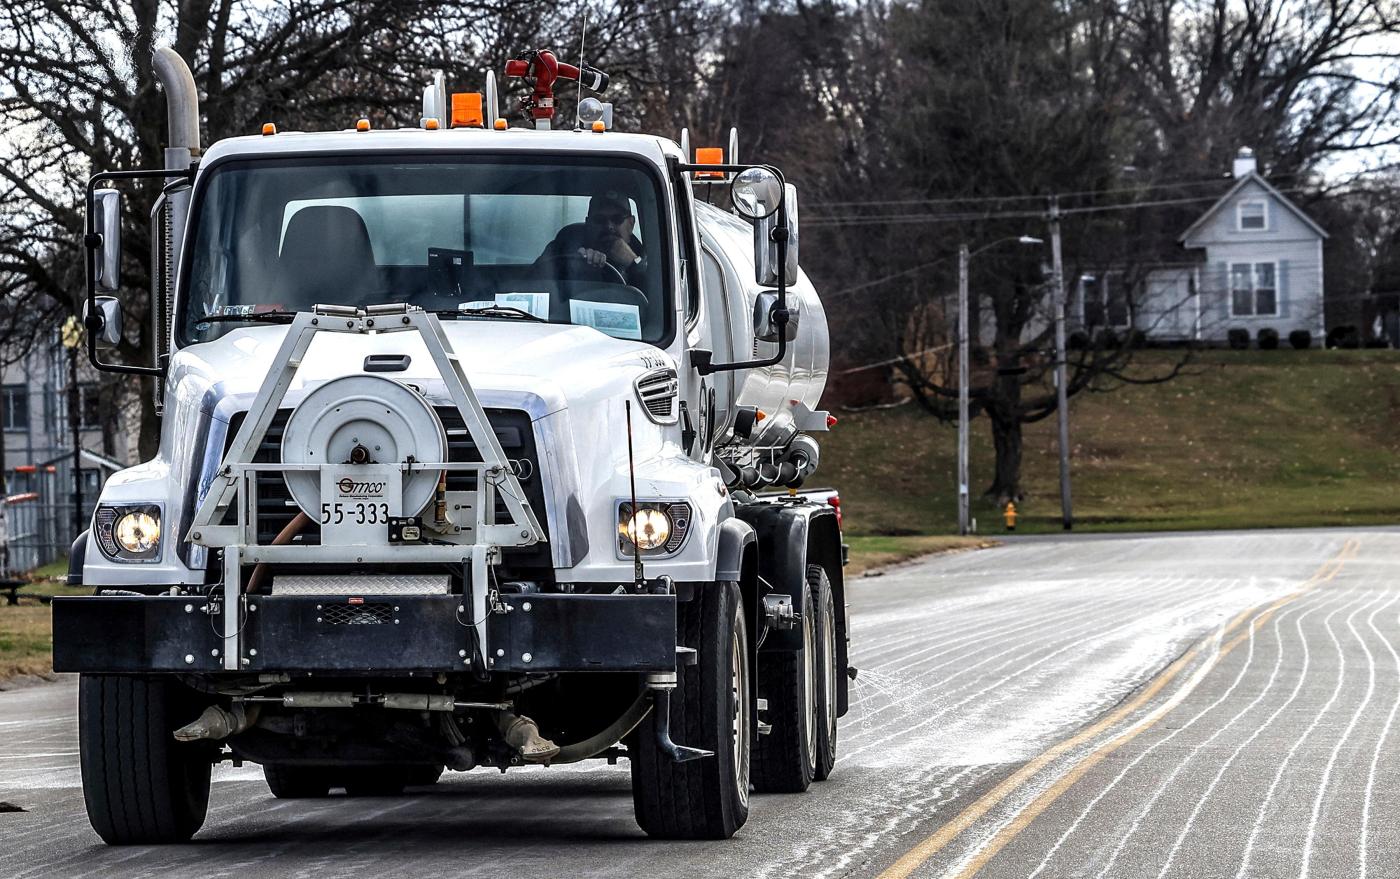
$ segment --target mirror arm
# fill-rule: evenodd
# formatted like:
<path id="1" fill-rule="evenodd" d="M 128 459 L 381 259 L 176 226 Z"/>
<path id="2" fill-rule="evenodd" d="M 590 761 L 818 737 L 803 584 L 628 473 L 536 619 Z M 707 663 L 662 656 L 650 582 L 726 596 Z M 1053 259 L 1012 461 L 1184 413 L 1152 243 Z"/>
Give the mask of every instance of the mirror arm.
<path id="1" fill-rule="evenodd" d="M 88 359 L 100 371 L 161 377 L 166 373 L 164 365 L 149 367 L 106 362 L 100 358 L 97 346 L 97 336 L 104 322 L 96 303 L 96 280 L 98 255 L 102 244 L 102 237 L 96 229 L 93 200 L 98 184 L 109 181 L 148 178 L 184 178 L 188 183 L 193 181 L 194 171 L 193 167 L 185 169 L 163 169 L 113 172 L 101 172 L 91 176 L 86 187 L 86 226 L 83 242 L 86 253 L 86 290 L 87 318 L 85 322 Z"/>
<path id="2" fill-rule="evenodd" d="M 772 172 L 779 180 L 780 192 L 784 194 L 779 200 L 774 228 L 769 238 L 777 244 L 777 288 L 778 300 L 772 312 L 774 323 L 778 330 L 777 351 L 772 357 L 752 360 L 718 364 L 706 361 L 695 364 L 700 375 L 708 375 L 716 372 L 768 367 L 781 363 L 787 354 L 787 338 L 786 327 L 790 319 L 786 294 L 787 286 L 786 267 L 788 246 L 786 180 L 781 171 L 775 167 L 767 165 L 729 164 L 700 164 L 680 162 L 673 164 L 673 168 L 679 175 L 678 184 L 689 185 L 684 173 L 695 171 L 721 171 L 727 173 L 737 173 L 753 167 L 762 167 Z"/>

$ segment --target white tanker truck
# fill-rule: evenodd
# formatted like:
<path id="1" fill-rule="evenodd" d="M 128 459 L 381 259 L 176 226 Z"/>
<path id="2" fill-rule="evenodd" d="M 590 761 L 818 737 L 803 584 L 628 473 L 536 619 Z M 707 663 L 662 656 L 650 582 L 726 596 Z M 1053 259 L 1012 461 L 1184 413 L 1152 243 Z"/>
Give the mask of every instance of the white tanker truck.
<path id="1" fill-rule="evenodd" d="M 314 133 L 277 132 L 227 139 L 201 152 L 194 81 L 181 58 L 161 48 L 155 66 L 169 105 L 170 139 L 164 169 L 96 173 L 88 185 L 88 354 L 100 369 L 154 376 L 163 422 L 159 455 L 108 480 L 89 529 L 75 542 L 69 577 L 93 595 L 54 600 L 54 668 L 80 674 L 79 735 L 86 806 L 94 829 L 111 845 L 185 841 L 204 823 L 213 763 L 260 762 L 274 797 L 394 794 L 453 770 L 628 759 L 639 826 L 657 838 L 729 838 L 747 820 L 751 791 L 800 791 L 831 773 L 850 676 L 838 507 L 757 490 L 799 486 L 818 466 L 815 433 L 831 426 L 817 406 L 828 368 L 828 327 L 813 287 L 797 266 L 797 195 L 775 167 L 738 164 L 733 134 L 727 159 L 658 137 L 610 131 L 611 107 L 588 99 L 573 130 L 552 130 L 554 80 L 573 78 L 601 90 L 607 77 L 536 51 L 505 69 L 535 85 L 524 105 L 535 126 L 507 129 L 490 73 L 485 96 L 447 95 L 440 78 L 426 89 L 418 127 Z M 120 338 L 120 185 L 159 177 L 164 189 L 152 213 L 156 364 L 113 365 L 100 350 Z M 732 213 L 701 199 L 728 186 Z"/>

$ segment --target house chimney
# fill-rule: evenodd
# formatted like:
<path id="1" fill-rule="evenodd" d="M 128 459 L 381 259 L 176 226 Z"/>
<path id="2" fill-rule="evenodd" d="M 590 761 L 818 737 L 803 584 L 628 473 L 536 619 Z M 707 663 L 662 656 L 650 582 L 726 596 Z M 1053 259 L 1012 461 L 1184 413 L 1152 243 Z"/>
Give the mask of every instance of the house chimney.
<path id="1" fill-rule="evenodd" d="M 1235 158 L 1233 164 L 1233 178 L 1238 179 L 1257 173 L 1257 163 L 1253 150 L 1248 147 L 1242 147 Z"/>

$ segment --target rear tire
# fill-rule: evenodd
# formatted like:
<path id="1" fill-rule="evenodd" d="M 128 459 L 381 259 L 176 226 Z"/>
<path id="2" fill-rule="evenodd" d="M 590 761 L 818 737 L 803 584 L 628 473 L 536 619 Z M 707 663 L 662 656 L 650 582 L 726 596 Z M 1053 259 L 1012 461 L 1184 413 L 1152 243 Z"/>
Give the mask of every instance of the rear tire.
<path id="1" fill-rule="evenodd" d="M 808 568 L 808 581 L 812 596 L 816 620 L 817 662 L 817 749 L 815 765 L 815 780 L 822 781 L 829 777 L 836 763 L 840 675 L 841 671 L 838 667 L 836 610 L 834 596 L 829 577 L 823 568 L 813 565 Z"/>
<path id="2" fill-rule="evenodd" d="M 213 750 L 207 742 L 181 743 L 173 739 L 172 731 L 197 718 L 202 708 L 193 693 L 170 678 L 83 674 L 80 679 L 79 706 L 80 763 L 86 809 L 94 830 L 109 845 L 178 843 L 188 841 L 205 821 L 209 797 Z"/>
<path id="3" fill-rule="evenodd" d="M 794 651 L 760 653 L 758 660 L 758 696 L 767 700 L 766 720 L 772 727 L 768 734 L 758 736 L 755 741 L 753 776 L 755 792 L 800 793 L 806 791 L 816 776 L 817 734 L 819 711 L 817 692 L 819 682 L 817 624 L 811 587 L 809 583 L 803 590 L 797 610 L 800 617 L 798 628 L 803 646 Z"/>
<path id="4" fill-rule="evenodd" d="M 272 795 L 280 799 L 297 799 L 324 798 L 328 796 L 331 786 L 330 772 L 325 767 L 281 764 L 264 764 L 264 776 Z"/>
<path id="5" fill-rule="evenodd" d="M 372 766 L 351 766 L 343 768 L 341 775 L 347 795 L 353 797 L 384 797 L 401 795 L 409 781 L 410 767 L 399 765 L 374 765 Z"/>
<path id="6" fill-rule="evenodd" d="M 435 785 L 445 770 L 445 766 L 441 764 L 434 765 L 413 765 L 404 768 L 404 776 L 407 786 L 416 787 Z"/>
<path id="7" fill-rule="evenodd" d="M 722 582 L 702 587 L 694 599 L 677 606 L 678 640 L 697 651 L 697 664 L 678 668 L 678 684 L 670 699 L 670 729 L 676 744 L 713 751 L 715 755 L 681 763 L 672 762 L 656 746 L 655 717 L 651 715 L 639 726 L 629 750 L 636 821 L 650 837 L 670 839 L 728 839 L 748 820 L 753 698 L 750 686 L 748 633 L 738 584 Z"/>

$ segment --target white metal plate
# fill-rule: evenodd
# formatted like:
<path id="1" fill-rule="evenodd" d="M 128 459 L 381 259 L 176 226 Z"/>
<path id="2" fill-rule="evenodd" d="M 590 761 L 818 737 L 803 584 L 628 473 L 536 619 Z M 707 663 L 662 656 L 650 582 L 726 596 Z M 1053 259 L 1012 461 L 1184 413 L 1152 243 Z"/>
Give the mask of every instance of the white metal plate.
<path id="1" fill-rule="evenodd" d="M 396 464 L 323 466 L 320 471 L 320 504 L 317 520 L 321 525 L 321 545 L 384 545 L 388 543 L 388 526 L 390 517 L 402 517 L 403 473 Z"/>
<path id="2" fill-rule="evenodd" d="M 271 595 L 307 596 L 312 595 L 359 596 L 444 595 L 449 593 L 450 578 L 444 575 L 392 574 L 370 574 L 353 576 L 335 575 L 278 575 L 273 578 Z"/>

